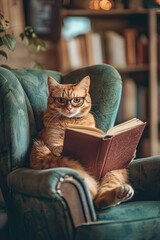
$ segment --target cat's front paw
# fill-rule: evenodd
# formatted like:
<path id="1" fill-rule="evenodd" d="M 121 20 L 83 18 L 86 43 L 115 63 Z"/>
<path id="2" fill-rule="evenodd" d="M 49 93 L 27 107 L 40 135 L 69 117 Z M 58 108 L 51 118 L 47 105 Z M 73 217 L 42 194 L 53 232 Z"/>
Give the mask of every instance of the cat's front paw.
<path id="1" fill-rule="evenodd" d="M 62 152 L 63 146 L 59 145 L 61 146 L 55 146 L 52 148 L 52 152 L 54 156 L 59 157 L 61 156 Z"/>

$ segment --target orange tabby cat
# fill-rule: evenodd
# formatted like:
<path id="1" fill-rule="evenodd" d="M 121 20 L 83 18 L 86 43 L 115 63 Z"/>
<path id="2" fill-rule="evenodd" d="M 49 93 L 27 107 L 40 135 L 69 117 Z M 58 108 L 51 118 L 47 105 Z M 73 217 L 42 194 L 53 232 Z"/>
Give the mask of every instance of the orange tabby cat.
<path id="1" fill-rule="evenodd" d="M 48 84 L 49 94 L 47 108 L 44 114 L 44 127 L 39 134 L 38 139 L 34 142 L 30 158 L 30 166 L 34 169 L 42 169 L 60 167 L 68 167 L 78 171 L 84 178 L 89 188 L 92 197 L 97 207 L 102 208 L 109 206 L 118 204 L 131 198 L 134 192 L 132 188 L 128 183 L 127 173 L 126 169 L 112 171 L 106 174 L 104 178 L 98 183 L 81 165 L 78 161 L 73 160 L 61 155 L 65 129 L 68 124 L 80 124 L 95 127 L 95 121 L 93 116 L 90 112 L 91 106 L 91 99 L 89 94 L 90 78 L 91 77 L 87 76 L 77 84 L 60 84 L 50 77 L 48 77 Z"/>

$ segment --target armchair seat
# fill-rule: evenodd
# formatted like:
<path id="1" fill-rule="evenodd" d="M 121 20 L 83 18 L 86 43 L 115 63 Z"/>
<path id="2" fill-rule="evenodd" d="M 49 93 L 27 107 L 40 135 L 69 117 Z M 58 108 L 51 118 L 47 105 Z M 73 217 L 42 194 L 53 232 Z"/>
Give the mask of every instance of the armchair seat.
<path id="1" fill-rule="evenodd" d="M 85 223 L 77 227 L 77 236 L 76 240 L 87 239 L 97 240 L 95 239 L 103 240 L 107 239 L 114 240 L 121 239 L 125 240 L 132 239 L 140 240 L 144 239 L 147 240 L 151 240 L 155 239 L 156 240 L 160 239 L 160 201 L 140 201 L 136 202 L 131 202 L 127 203 L 101 211 L 96 212 L 97 214 L 97 221 L 89 224 Z"/>
<path id="2" fill-rule="evenodd" d="M 160 206 L 159 201 L 144 201 L 138 202 L 140 201 L 136 201 L 132 202 L 127 202 L 117 206 L 116 207 L 106 208 L 106 210 L 102 210 L 96 211 L 98 221 L 109 221 L 120 222 L 120 221 L 124 222 L 128 222 L 128 224 L 137 221 L 147 221 L 150 219 L 160 219 Z"/>
<path id="3" fill-rule="evenodd" d="M 0 239 L 5 239 L 7 240 L 8 238 L 8 218 L 6 210 L 6 206 L 4 200 L 1 190 L 0 188 Z"/>
<path id="4" fill-rule="evenodd" d="M 90 229 L 92 232 L 93 239 L 97 239 L 99 234 L 104 236 L 98 239 L 117 239 L 117 235 L 119 239 L 147 239 L 156 239 L 160 238 L 160 201 L 139 201 L 137 202 L 131 202 L 127 203 L 108 209 L 104 211 L 97 211 L 97 219 L 102 225 L 101 229 L 102 233 L 101 234 L 97 233 L 100 231 L 97 225 L 95 229 L 93 225 L 94 230 Z M 82 236 L 85 236 L 87 240 L 87 236 L 83 232 Z M 81 229 L 83 228 L 81 225 Z M 77 238 L 80 239 L 82 238 Z"/>
<path id="5" fill-rule="evenodd" d="M 90 92 L 93 103 L 92 111 L 96 118 L 96 125 L 104 131 L 106 131 L 114 125 L 118 110 L 121 97 L 122 87 L 122 81 L 120 75 L 112 66 L 103 64 L 79 69 L 64 75 L 62 73 L 54 71 L 26 69 L 7 69 L 0 66 L 0 187 L 3 194 L 4 200 L 0 201 L 0 240 L 81 240 L 85 239 L 100 240 L 144 240 L 160 240 L 160 156 L 153 156 L 132 161 L 128 168 L 130 182 L 135 191 L 134 197 L 129 201 L 114 207 L 107 208 L 103 210 L 97 210 L 91 198 L 89 190 L 84 180 L 77 171 L 67 168 L 57 168 L 41 170 L 34 170 L 29 168 L 29 156 L 33 141 L 38 133 L 43 127 L 43 114 L 47 105 L 48 90 L 47 83 L 48 74 L 61 83 L 74 83 L 80 80 L 88 74 L 91 78 L 91 88 Z"/>

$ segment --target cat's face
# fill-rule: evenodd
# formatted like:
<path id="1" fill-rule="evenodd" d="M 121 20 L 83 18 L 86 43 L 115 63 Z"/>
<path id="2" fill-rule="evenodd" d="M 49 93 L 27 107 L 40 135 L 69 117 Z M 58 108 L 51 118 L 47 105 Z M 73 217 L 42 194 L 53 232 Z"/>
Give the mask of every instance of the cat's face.
<path id="1" fill-rule="evenodd" d="M 78 84 L 59 84 L 56 80 L 51 77 L 48 77 L 48 86 L 49 92 L 48 103 L 48 107 L 52 112 L 52 110 L 56 111 L 56 113 L 62 116 L 64 116 L 68 118 L 76 117 L 80 117 L 84 116 L 90 111 L 91 107 L 91 99 L 89 94 L 90 78 L 91 77 L 87 76 L 81 80 Z"/>

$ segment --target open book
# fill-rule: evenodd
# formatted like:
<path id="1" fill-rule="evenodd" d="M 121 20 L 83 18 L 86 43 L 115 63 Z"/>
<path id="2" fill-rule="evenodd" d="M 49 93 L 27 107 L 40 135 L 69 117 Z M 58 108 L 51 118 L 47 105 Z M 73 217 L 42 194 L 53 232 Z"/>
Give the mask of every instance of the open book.
<path id="1" fill-rule="evenodd" d="M 62 154 L 70 157 L 76 160 L 80 161 L 84 168 L 90 172 L 96 179 L 100 179 L 109 171 L 119 169 L 126 168 L 127 166 L 133 158 L 133 157 L 146 123 L 134 117 L 133 119 L 117 125 L 108 130 L 106 134 L 98 128 L 86 127 L 82 125 L 69 125 L 65 132 L 64 142 Z"/>

